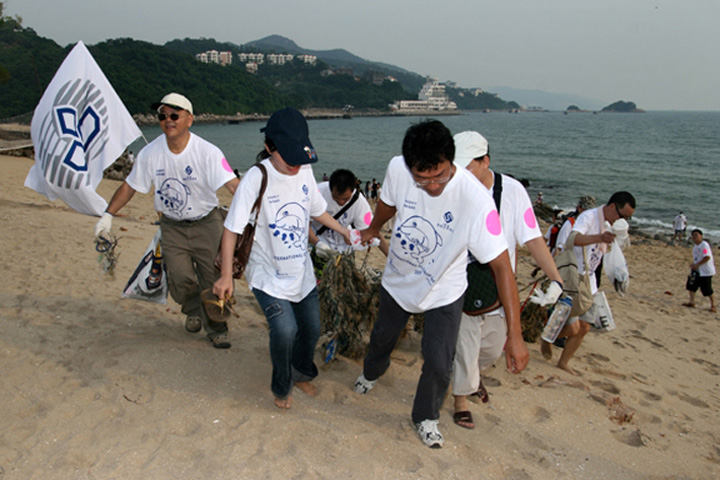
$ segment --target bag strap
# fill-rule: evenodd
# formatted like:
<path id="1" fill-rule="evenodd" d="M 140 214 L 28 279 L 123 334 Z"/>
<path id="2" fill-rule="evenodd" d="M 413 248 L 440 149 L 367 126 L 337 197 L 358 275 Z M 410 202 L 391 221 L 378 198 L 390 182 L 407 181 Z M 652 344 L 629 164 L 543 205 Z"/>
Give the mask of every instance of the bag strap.
<path id="1" fill-rule="evenodd" d="M 254 210 L 255 213 L 255 223 L 259 215 L 262 198 L 266 190 L 267 184 L 267 172 L 265 166 L 260 163 L 257 163 L 252 166 L 257 166 L 262 171 L 262 176 L 261 187 L 257 198 L 251 210 L 250 214 L 251 216 Z"/>
<path id="2" fill-rule="evenodd" d="M 587 259 L 586 248 L 583 244 L 582 248 L 583 260 L 584 268 L 584 275 L 589 277 L 589 265 Z M 571 240 L 573 245 L 569 248 L 574 248 L 575 244 L 575 238 L 578 232 L 573 231 L 568 238 L 566 242 L 566 246 Z M 577 258 L 576 261 L 577 263 Z"/>
<path id="3" fill-rule="evenodd" d="M 336 220 L 340 218 L 357 200 L 359 196 L 359 188 L 356 188 L 354 194 L 350 200 L 344 205 L 342 209 L 337 212 L 333 217 Z M 317 230 L 316 234 L 318 237 L 328 230 L 327 226 L 323 225 Z"/>
<path id="4" fill-rule="evenodd" d="M 500 213 L 501 204 L 502 188 L 503 190 L 502 181 L 502 175 L 496 172 L 492 172 L 494 173 L 494 177 L 493 196 L 497 211 Z"/>
<path id="5" fill-rule="evenodd" d="M 493 197 L 498 213 L 500 212 L 501 199 L 502 195 L 502 174 L 496 173 L 498 172 L 494 172 Z M 470 263 L 479 262 L 471 255 L 471 259 Z"/>

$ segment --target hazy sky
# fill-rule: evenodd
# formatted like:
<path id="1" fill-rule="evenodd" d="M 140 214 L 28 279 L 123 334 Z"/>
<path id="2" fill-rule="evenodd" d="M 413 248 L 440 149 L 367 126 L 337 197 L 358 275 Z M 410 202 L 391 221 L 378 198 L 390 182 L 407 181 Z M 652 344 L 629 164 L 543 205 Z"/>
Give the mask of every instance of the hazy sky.
<path id="1" fill-rule="evenodd" d="M 419 73 L 457 82 L 462 87 L 499 86 L 580 95 L 608 104 L 617 100 L 633 101 L 646 110 L 720 110 L 720 0 L 278 0 L 4 0 L 6 14 L 22 16 L 23 24 L 63 45 L 81 40 L 91 45 L 107 39 L 129 37 L 160 44 L 173 39 L 205 37 L 241 44 L 273 34 L 283 35 L 305 48 L 319 50 L 342 48 L 368 60 L 386 62 Z"/>

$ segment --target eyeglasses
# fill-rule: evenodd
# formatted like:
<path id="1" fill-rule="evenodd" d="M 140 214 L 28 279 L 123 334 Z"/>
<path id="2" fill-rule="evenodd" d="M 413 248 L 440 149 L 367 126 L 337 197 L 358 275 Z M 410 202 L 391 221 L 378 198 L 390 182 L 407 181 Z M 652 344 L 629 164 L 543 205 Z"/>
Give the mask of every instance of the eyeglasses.
<path id="1" fill-rule="evenodd" d="M 157 116 L 159 121 L 164 121 L 168 118 L 169 118 L 173 121 L 177 121 L 180 117 L 181 116 L 177 113 L 173 113 L 169 114 L 159 113 Z"/>
<path id="2" fill-rule="evenodd" d="M 417 188 L 421 188 L 426 187 L 432 184 L 440 185 L 449 182 L 452 177 L 453 171 L 453 167 L 451 166 L 447 175 L 443 177 L 438 178 L 419 181 L 415 180 L 413 175 L 413 180 Z"/>
<path id="3" fill-rule="evenodd" d="M 614 204 L 615 208 L 619 218 L 626 219 L 624 220 L 628 221 L 632 219 L 632 215 L 626 216 L 622 215 L 617 204 Z"/>

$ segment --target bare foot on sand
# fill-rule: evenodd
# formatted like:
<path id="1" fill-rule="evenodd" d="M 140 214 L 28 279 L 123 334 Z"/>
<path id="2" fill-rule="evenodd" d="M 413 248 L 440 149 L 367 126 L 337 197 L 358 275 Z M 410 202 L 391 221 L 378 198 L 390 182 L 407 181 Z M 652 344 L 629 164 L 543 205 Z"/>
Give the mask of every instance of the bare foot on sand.
<path id="1" fill-rule="evenodd" d="M 557 363 L 557 367 L 575 376 L 581 376 L 583 375 L 579 372 L 571 368 L 566 364 Z"/>
<path id="2" fill-rule="evenodd" d="M 552 348 L 551 344 L 543 340 L 541 340 L 541 350 L 542 354 L 545 359 L 550 360 L 552 359 Z"/>
<path id="3" fill-rule="evenodd" d="M 318 391 L 317 387 L 309 382 L 295 382 L 295 386 L 308 395 L 308 396 L 313 397 L 317 396 L 318 392 Z"/>
<path id="4" fill-rule="evenodd" d="M 292 408 L 291 407 L 292 400 L 291 396 L 286 397 L 288 398 L 282 399 L 275 397 L 274 400 L 275 405 L 279 408 L 288 409 Z"/>

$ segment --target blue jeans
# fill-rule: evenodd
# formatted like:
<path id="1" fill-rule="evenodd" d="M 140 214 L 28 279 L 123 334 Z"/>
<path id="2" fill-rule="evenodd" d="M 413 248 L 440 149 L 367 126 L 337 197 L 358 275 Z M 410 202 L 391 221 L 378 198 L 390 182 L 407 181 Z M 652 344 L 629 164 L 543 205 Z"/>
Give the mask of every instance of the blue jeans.
<path id="1" fill-rule="evenodd" d="M 258 302 L 264 313 L 269 326 L 269 346 L 273 369 L 272 373 L 271 390 L 277 398 L 284 399 L 289 396 L 295 382 L 305 382 L 314 379 L 318 374 L 318 370 L 313 361 L 315 348 L 321 333 L 321 324 L 319 314 L 319 304 L 317 287 L 298 303 L 271 296 L 258 289 L 252 290 Z"/>
<path id="2" fill-rule="evenodd" d="M 421 350 L 424 361 L 420 378 L 418 383 L 412 411 L 412 419 L 414 423 L 419 423 L 427 419 L 439 419 L 440 410 L 449 387 L 452 367 L 460 323 L 463 301 L 462 296 L 453 303 L 424 312 L 424 331 L 421 344 Z M 390 357 L 402 331 L 406 326 L 410 313 L 403 310 L 386 290 L 381 286 L 378 314 L 371 333 L 368 351 L 364 360 L 364 375 L 367 380 L 375 380 L 385 373 L 390 364 Z"/>

